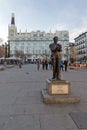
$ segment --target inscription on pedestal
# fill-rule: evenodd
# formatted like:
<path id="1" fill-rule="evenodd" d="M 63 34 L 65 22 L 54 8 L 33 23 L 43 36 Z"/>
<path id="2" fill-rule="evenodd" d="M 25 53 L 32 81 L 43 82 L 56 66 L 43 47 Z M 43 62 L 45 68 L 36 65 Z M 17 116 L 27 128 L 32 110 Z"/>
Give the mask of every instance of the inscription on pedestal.
<path id="1" fill-rule="evenodd" d="M 55 94 L 68 94 L 69 92 L 68 85 L 52 85 L 52 92 L 50 93 Z"/>
<path id="2" fill-rule="evenodd" d="M 47 88 L 49 94 L 53 95 L 58 94 L 63 94 L 61 95 L 65 94 L 69 94 L 70 92 L 70 83 L 68 81 L 64 80 L 54 80 L 56 81 L 47 80 L 46 84 Z"/>

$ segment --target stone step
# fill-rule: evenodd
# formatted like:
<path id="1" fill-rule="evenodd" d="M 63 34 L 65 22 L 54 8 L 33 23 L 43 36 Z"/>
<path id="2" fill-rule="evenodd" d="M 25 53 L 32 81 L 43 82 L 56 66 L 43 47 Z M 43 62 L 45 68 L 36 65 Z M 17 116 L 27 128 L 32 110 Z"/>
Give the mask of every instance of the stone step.
<path id="1" fill-rule="evenodd" d="M 76 96 L 71 95 L 73 94 L 63 95 L 52 95 L 48 94 L 48 93 L 47 89 L 43 89 L 41 92 L 43 99 L 43 103 L 48 104 L 52 104 L 61 103 L 59 104 L 66 103 L 79 103 L 80 102 L 80 98 Z"/>

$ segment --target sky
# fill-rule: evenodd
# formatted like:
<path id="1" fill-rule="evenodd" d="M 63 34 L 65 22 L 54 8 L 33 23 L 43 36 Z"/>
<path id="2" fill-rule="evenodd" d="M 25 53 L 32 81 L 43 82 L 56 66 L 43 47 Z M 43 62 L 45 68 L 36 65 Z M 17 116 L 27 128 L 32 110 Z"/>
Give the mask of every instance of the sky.
<path id="1" fill-rule="evenodd" d="M 11 14 L 14 13 L 15 13 L 15 22 L 18 31 L 21 30 L 21 32 L 25 32 L 26 28 L 28 32 L 40 30 L 43 31 L 48 32 L 51 30 L 54 34 L 55 30 L 68 30 L 69 32 L 69 40 L 70 42 L 74 42 L 74 38 L 78 36 L 80 34 L 86 31 L 87 31 L 87 0 L 0 0 L 0 38 L 4 39 L 3 40 L 3 42 L 7 42 L 8 38 L 8 26 L 11 22 Z"/>

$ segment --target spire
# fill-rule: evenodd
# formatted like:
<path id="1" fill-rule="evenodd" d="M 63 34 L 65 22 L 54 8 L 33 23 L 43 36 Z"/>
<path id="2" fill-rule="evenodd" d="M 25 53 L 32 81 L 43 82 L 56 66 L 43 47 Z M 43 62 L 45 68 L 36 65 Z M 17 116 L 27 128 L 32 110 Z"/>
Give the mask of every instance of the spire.
<path id="1" fill-rule="evenodd" d="M 15 15 L 16 14 L 12 13 L 11 22 L 12 25 L 15 25 Z"/>

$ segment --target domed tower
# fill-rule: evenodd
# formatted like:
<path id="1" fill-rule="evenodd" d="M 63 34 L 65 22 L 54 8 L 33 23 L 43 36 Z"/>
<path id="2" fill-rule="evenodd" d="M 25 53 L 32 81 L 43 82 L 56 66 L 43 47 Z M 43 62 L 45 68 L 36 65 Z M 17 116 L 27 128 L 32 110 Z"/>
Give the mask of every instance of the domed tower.
<path id="1" fill-rule="evenodd" d="M 15 35 L 16 37 L 17 31 L 17 27 L 15 25 L 15 15 L 16 14 L 12 13 L 11 18 L 11 23 L 8 27 L 8 38 L 9 40 L 14 39 Z"/>

